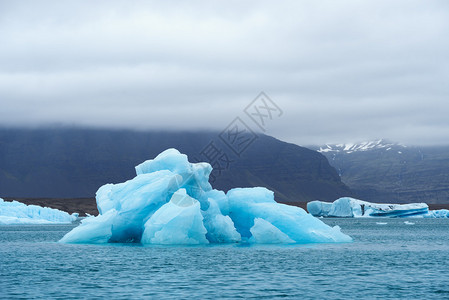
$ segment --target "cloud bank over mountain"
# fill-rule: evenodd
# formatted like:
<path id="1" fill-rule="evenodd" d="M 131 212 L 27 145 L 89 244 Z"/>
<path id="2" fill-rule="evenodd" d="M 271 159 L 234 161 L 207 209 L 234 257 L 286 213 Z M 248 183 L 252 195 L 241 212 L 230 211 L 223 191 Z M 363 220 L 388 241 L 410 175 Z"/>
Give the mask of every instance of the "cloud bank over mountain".
<path id="1" fill-rule="evenodd" d="M 281 3 L 266 1 L 186 2 L 126 1 L 38 1 L 1 1 L 0 6 L 0 126 L 35 126 L 56 124 L 141 129 L 223 129 L 237 116 L 245 116 L 243 110 L 261 91 L 265 91 L 285 113 L 269 124 L 268 133 L 282 139 L 301 144 L 316 144 L 357 141 L 384 137 L 409 144 L 434 144 L 447 143 L 449 134 L 449 105 L 447 101 L 449 72 L 449 40 L 444 38 L 449 30 L 449 4 L 445 1 L 314 1 L 286 1 Z"/>

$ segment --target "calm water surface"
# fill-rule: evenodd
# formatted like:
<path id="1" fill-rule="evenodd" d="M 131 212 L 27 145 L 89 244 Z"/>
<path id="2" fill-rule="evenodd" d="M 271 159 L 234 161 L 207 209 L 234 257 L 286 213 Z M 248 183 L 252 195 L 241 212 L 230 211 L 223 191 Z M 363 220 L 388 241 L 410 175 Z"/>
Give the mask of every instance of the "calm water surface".
<path id="1" fill-rule="evenodd" d="M 0 226 L 0 299 L 91 299 L 95 298 L 130 299 L 153 298 L 157 299 L 178 298 L 214 299 L 219 298 L 247 298 L 384 299 L 449 299 L 449 220 L 427 219 L 408 219 L 415 224 L 405 224 L 403 219 L 326 219 L 329 225 L 339 225 L 343 231 L 354 238 L 355 242 L 344 244 L 324 244 L 300 246 L 255 246 L 233 245 L 198 247 L 145 247 L 137 245 L 68 245 L 55 243 L 76 225 Z"/>

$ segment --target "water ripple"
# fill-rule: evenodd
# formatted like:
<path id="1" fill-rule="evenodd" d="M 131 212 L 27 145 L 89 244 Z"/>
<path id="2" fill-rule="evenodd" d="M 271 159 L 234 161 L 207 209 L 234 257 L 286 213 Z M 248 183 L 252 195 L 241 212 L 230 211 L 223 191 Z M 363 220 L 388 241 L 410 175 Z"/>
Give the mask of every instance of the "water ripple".
<path id="1" fill-rule="evenodd" d="M 388 226 L 378 226 L 376 220 L 326 219 L 330 225 L 339 225 L 343 231 L 354 237 L 355 242 L 350 244 L 326 244 L 299 246 L 264 246 L 232 245 L 197 247 L 169 247 L 114 244 L 110 245 L 66 245 L 55 242 L 73 227 L 69 226 L 0 227 L 0 299 L 74 299 L 85 298 L 142 299 L 159 298 L 244 299 L 263 298 L 267 299 L 304 298 L 353 299 L 391 298 L 402 299 L 449 298 L 449 289 L 446 282 L 447 264 L 449 257 L 449 220 L 417 220 L 414 226 L 406 226 L 402 220 L 388 220 Z"/>

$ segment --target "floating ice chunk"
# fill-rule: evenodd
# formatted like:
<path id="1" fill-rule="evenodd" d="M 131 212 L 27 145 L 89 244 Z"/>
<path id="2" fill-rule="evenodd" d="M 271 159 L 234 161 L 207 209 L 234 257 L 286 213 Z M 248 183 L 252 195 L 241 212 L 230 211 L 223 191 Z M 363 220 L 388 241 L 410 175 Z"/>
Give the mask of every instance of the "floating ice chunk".
<path id="1" fill-rule="evenodd" d="M 215 243 L 233 243 L 241 241 L 241 237 L 234 226 L 232 219 L 228 216 L 218 215 L 214 215 L 209 221 L 205 223 L 206 228 L 208 228 L 207 238 L 210 242 Z"/>
<path id="2" fill-rule="evenodd" d="M 9 202 L 0 198 L 0 225 L 25 224 L 62 224 L 74 222 L 78 218 L 78 214 L 74 213 L 71 215 L 66 212 L 56 209 L 34 205 L 27 205 L 23 203 L 15 201 Z"/>
<path id="3" fill-rule="evenodd" d="M 430 210 L 428 214 L 423 217 L 427 218 L 449 218 L 449 210 L 445 209 L 442 209 L 438 210 Z"/>
<path id="4" fill-rule="evenodd" d="M 321 201 L 312 201 L 307 203 L 307 211 L 311 214 L 315 216 L 328 216 L 332 206 L 332 203 L 325 202 Z"/>
<path id="5" fill-rule="evenodd" d="M 341 242 L 348 242 L 352 240 L 350 237 L 342 233 L 338 227 L 331 228 L 320 220 L 307 213 L 301 208 L 276 203 L 274 200 L 274 193 L 266 188 L 258 187 L 254 188 L 238 188 L 230 190 L 227 194 L 229 199 L 230 211 L 230 216 L 234 222 L 236 228 L 243 238 L 251 239 L 252 234 L 250 230 L 254 225 L 255 218 L 261 218 L 270 223 L 297 243 Z"/>
<path id="6" fill-rule="evenodd" d="M 213 199 L 216 204 L 217 204 L 221 214 L 225 215 L 229 215 L 229 202 L 228 198 L 224 192 L 222 191 L 213 189 L 205 193 L 205 197 L 208 199 Z"/>
<path id="7" fill-rule="evenodd" d="M 143 224 L 152 214 L 169 200 L 173 192 L 177 190 L 181 179 L 179 175 L 166 170 L 162 170 L 149 174 L 141 174 L 123 184 L 117 185 L 117 189 L 111 195 L 111 200 L 117 203 L 116 209 L 118 213 L 114 220 L 112 230 L 111 242 L 139 242 L 143 231 Z"/>
<path id="8" fill-rule="evenodd" d="M 401 204 L 384 204 L 372 203 L 348 197 L 344 197 L 336 200 L 332 203 L 317 201 L 308 202 L 307 207 L 310 213 L 315 216 L 334 217 L 418 217 L 422 217 L 428 214 L 429 210 L 427 204 L 423 203 Z"/>
<path id="9" fill-rule="evenodd" d="M 187 155 L 181 153 L 177 150 L 173 148 L 166 150 L 151 160 L 148 160 L 142 163 L 135 167 L 137 175 L 143 174 L 147 174 L 163 170 L 167 170 L 177 174 L 183 174 L 192 173 L 192 168 L 188 160 Z"/>
<path id="10" fill-rule="evenodd" d="M 211 190 L 212 188 L 207 179 L 212 171 L 212 167 L 207 163 L 202 163 L 190 164 L 186 154 L 181 154 L 178 150 L 171 148 L 158 155 L 155 159 L 146 161 L 135 167 L 137 175 L 151 173 L 163 170 L 168 170 L 181 176 L 182 180 L 180 185 L 184 186 L 189 194 L 192 194 L 193 197 L 198 198 L 202 196 L 202 192 Z"/>
<path id="11" fill-rule="evenodd" d="M 163 199 L 162 195 L 166 196 L 167 193 L 176 191 L 182 180 L 182 177 L 166 170 L 162 170 L 147 174 L 141 174 L 132 179 L 120 184 L 107 184 L 99 188 L 96 195 L 97 206 L 101 214 L 106 212 L 111 209 L 115 209 L 118 211 L 125 211 L 135 209 L 144 209 L 151 204 L 159 206 L 167 202 L 167 199 Z"/>
<path id="12" fill-rule="evenodd" d="M 264 244 L 277 244 L 284 243 L 288 244 L 291 243 L 295 243 L 295 241 L 291 239 L 284 233 L 274 226 L 269 222 L 261 218 L 255 218 L 254 225 L 250 230 L 252 236 L 249 241 L 253 243 Z"/>
<path id="13" fill-rule="evenodd" d="M 351 198 L 348 198 L 344 197 L 346 198 L 341 198 L 335 201 L 332 205 L 329 211 L 329 216 L 348 217 L 354 217 L 354 213 L 358 215 L 358 211 L 356 212 L 354 211 L 358 210 L 358 207 L 354 206 Z"/>
<path id="14" fill-rule="evenodd" d="M 414 222 L 406 221 L 405 220 L 404 224 L 409 225 L 415 225 L 415 223 Z"/>
<path id="15" fill-rule="evenodd" d="M 80 226 L 75 228 L 64 236 L 60 241 L 64 243 L 81 243 L 98 244 L 107 243 L 110 241 L 112 234 L 112 226 L 114 219 L 117 215 L 117 211 L 114 209 L 110 209 L 105 213 L 96 217 L 92 216 L 86 218 L 82 220 Z"/>
<path id="16" fill-rule="evenodd" d="M 118 205 L 119 200 L 117 199 L 111 200 L 110 196 L 112 193 L 112 189 L 114 188 L 114 184 L 107 184 L 102 186 L 97 190 L 96 194 L 96 198 L 97 208 L 100 214 L 103 214 L 112 209 L 114 209 L 119 206 Z M 116 190 L 117 188 L 120 185 L 116 185 Z"/>
<path id="17" fill-rule="evenodd" d="M 209 241 L 213 243 L 230 243 L 237 242 L 241 241 L 241 236 L 237 231 L 231 218 L 227 215 L 223 215 L 217 203 L 213 198 L 208 199 L 210 205 L 207 211 L 203 213 L 204 217 L 204 225 L 207 230 L 207 234 L 206 236 Z"/>
<path id="18" fill-rule="evenodd" d="M 146 244 L 205 244 L 209 243 L 206 237 L 207 231 L 203 224 L 203 217 L 200 208 L 200 203 L 196 200 L 188 196 L 185 189 L 181 189 L 174 193 L 170 201 L 157 210 L 145 224 L 145 229 L 143 233 L 141 243 Z"/>
<path id="19" fill-rule="evenodd" d="M 331 228 L 300 208 L 276 203 L 273 192 L 263 188 L 239 188 L 230 190 L 226 195 L 223 191 L 214 190 L 208 181 L 212 168 L 208 163 L 189 163 L 186 155 L 180 153 L 175 149 L 169 149 L 159 154 L 155 159 L 146 161 L 136 167 L 137 177 L 121 184 L 108 184 L 100 187 L 96 195 L 99 216 L 86 218 L 80 226 L 68 233 L 61 241 L 75 243 L 135 242 L 145 244 L 187 244 L 232 243 L 243 241 L 255 243 L 288 243 L 345 242 L 352 241 L 350 237 L 342 233 L 338 227 Z"/>

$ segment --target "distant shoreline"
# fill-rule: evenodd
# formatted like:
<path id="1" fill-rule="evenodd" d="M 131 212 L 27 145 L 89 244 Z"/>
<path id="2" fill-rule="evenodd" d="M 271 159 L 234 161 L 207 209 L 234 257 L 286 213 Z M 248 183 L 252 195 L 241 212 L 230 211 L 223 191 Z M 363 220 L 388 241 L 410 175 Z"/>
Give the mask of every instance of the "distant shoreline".
<path id="1" fill-rule="evenodd" d="M 30 205 L 30 204 L 53 208 L 68 212 L 70 214 L 75 212 L 80 214 L 80 216 L 86 216 L 87 214 L 94 215 L 98 215 L 98 212 L 95 198 L 29 198 L 7 197 L 0 197 L 7 201 L 11 201 L 14 200 Z M 449 203 L 445 204 L 428 204 L 430 210 L 449 209 Z M 307 202 L 279 202 L 281 203 L 290 205 L 300 207 L 306 210 Z"/>

